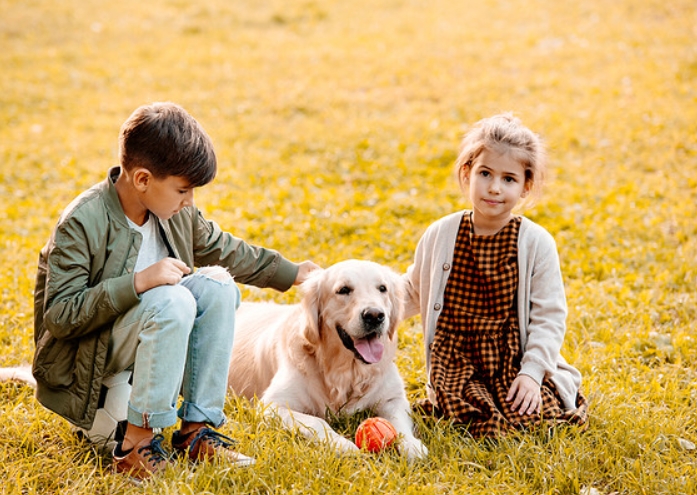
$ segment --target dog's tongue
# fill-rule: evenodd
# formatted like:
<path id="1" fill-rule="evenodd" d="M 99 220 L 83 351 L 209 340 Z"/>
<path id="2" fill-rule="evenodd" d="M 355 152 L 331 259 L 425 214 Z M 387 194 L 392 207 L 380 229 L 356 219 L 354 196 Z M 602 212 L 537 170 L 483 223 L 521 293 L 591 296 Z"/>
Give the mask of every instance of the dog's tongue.
<path id="1" fill-rule="evenodd" d="M 354 340 L 354 346 L 357 351 L 367 363 L 372 364 L 379 362 L 382 357 L 385 345 L 376 338 L 367 339 L 362 339 Z"/>

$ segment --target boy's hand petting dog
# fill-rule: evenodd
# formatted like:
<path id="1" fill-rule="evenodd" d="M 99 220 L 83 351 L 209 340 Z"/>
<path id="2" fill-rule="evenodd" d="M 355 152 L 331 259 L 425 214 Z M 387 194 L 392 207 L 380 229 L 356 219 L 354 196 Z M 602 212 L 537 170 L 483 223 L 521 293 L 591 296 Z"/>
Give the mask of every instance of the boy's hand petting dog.
<path id="1" fill-rule="evenodd" d="M 180 282 L 184 275 L 190 274 L 191 270 L 183 261 L 173 258 L 164 258 L 145 269 L 135 274 L 134 279 L 134 286 L 137 294 L 140 294 L 150 289 L 163 285 L 175 285 Z"/>
<path id="2" fill-rule="evenodd" d="M 513 411 L 518 411 L 520 415 L 529 415 L 540 412 L 542 399 L 540 385 L 532 378 L 526 375 L 521 374 L 516 377 L 509 390 L 506 400 L 508 402 L 514 402 L 511 406 Z"/>
<path id="3" fill-rule="evenodd" d="M 317 270 L 321 270 L 323 269 L 312 261 L 304 261 L 298 264 L 299 268 L 294 284 L 294 285 L 298 285 L 303 283 L 308 277 L 311 273 Z"/>

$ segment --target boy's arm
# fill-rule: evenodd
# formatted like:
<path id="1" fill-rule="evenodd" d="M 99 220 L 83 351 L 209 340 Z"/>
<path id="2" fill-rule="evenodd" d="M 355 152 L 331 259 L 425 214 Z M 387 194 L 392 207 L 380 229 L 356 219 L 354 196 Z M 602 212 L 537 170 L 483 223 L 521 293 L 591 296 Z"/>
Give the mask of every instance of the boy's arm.
<path id="1" fill-rule="evenodd" d="M 321 270 L 320 266 L 311 261 L 306 260 L 298 264 L 299 269 L 295 280 L 293 285 L 299 285 L 306 281 L 312 273 L 317 270 Z"/>
<path id="2" fill-rule="evenodd" d="M 253 245 L 222 230 L 215 222 L 207 220 L 198 211 L 194 226 L 194 262 L 196 266 L 217 265 L 225 266 L 237 282 L 263 288 L 271 288 L 281 291 L 285 291 L 292 287 L 299 277 L 300 266 L 286 259 L 277 251 Z"/>
<path id="3" fill-rule="evenodd" d="M 104 258 L 105 242 L 93 233 L 88 233 L 79 221 L 68 221 L 61 224 L 56 230 L 53 240 L 41 255 L 46 261 L 46 273 L 43 322 L 45 326 L 55 338 L 78 338 L 98 329 L 111 322 L 139 301 L 134 286 L 134 274 L 129 273 L 91 283 L 91 279 L 96 277 L 92 272 L 92 263 L 94 259 Z M 99 267 L 102 271 L 107 268 Z"/>

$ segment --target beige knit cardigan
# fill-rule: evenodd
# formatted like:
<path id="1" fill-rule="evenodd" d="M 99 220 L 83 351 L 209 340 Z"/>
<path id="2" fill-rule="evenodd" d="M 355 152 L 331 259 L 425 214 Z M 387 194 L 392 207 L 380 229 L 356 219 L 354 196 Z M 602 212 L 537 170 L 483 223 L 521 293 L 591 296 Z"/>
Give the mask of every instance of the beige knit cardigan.
<path id="1" fill-rule="evenodd" d="M 566 409 L 576 409 L 576 399 L 581 383 L 581 373 L 566 362 L 560 353 L 566 329 L 567 310 L 564 287 L 555 240 L 545 229 L 524 216 L 520 226 L 518 246 L 519 280 L 517 297 L 519 324 L 523 354 L 520 373 L 531 377 L 541 384 L 545 377 L 549 377 L 555 385 Z M 451 270 L 455 243 L 462 215 L 470 212 L 466 210 L 451 214 L 430 225 L 417 245 L 414 262 L 403 277 L 407 287 L 407 298 L 405 306 L 405 318 L 421 314 L 428 376 L 431 368 L 430 351 L 435 334 L 437 320 L 442 310 L 446 283 Z M 429 399 L 435 404 L 435 395 L 428 384 Z"/>

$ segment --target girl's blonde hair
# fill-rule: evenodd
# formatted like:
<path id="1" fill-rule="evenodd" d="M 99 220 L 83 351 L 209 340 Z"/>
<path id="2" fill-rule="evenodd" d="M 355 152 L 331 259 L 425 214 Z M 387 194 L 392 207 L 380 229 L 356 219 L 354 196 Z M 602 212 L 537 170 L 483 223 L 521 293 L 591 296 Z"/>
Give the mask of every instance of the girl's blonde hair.
<path id="1" fill-rule="evenodd" d="M 461 143 L 459 153 L 455 163 L 455 170 L 461 189 L 465 190 L 462 170 L 468 170 L 479 155 L 485 150 L 496 152 L 502 154 L 511 154 L 523 165 L 525 172 L 525 184 L 531 193 L 528 197 L 539 195 L 544 178 L 546 163 L 546 152 L 541 138 L 523 125 L 521 121 L 510 112 L 506 112 L 478 121 L 466 134 Z"/>

